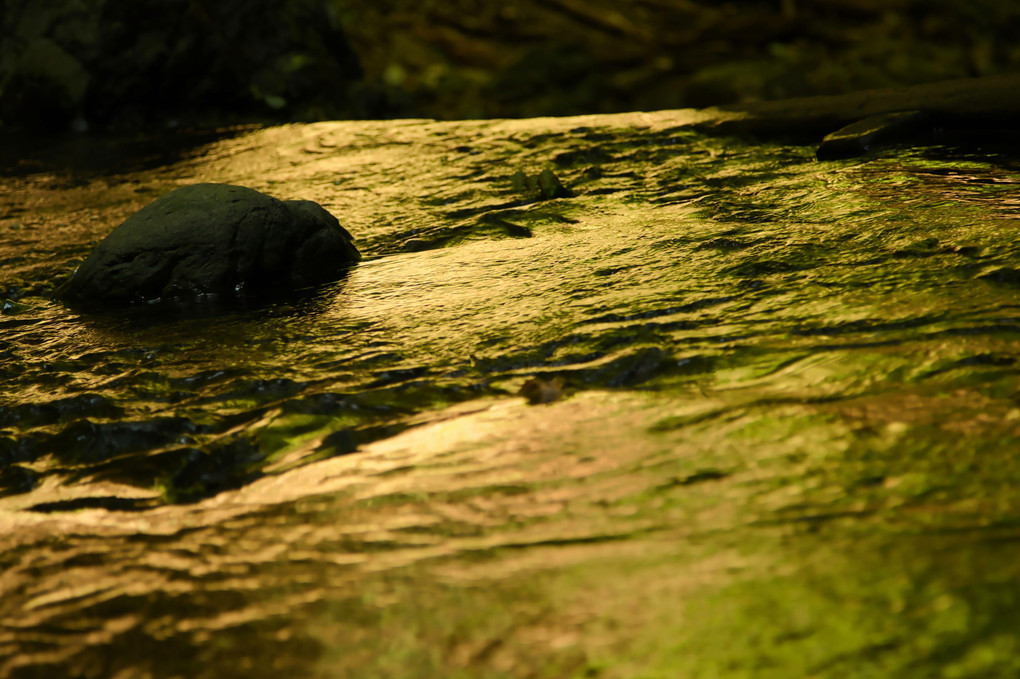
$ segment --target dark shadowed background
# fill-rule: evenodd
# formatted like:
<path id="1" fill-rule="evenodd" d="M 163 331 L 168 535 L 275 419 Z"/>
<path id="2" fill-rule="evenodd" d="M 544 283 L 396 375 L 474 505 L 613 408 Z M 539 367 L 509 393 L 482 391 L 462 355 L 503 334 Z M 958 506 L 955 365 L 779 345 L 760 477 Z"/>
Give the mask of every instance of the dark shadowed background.
<path id="1" fill-rule="evenodd" d="M 332 0 L 145 0 L 133 3 L 108 0 L 3 0 L 0 10 L 0 125 L 48 130 L 123 130 L 351 118 L 428 117 L 443 119 L 559 115 L 693 107 L 847 91 L 1007 72 L 1020 67 L 1020 17 L 1013 0 L 652 0 Z"/>

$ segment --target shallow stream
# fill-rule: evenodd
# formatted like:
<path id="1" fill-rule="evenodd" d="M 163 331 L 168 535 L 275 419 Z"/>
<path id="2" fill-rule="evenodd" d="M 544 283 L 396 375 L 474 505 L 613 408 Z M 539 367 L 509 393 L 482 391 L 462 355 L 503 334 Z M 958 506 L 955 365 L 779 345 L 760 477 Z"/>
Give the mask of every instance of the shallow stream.
<path id="1" fill-rule="evenodd" d="M 173 161 L 157 156 L 102 171 L 21 164 L 0 181 L 0 583 L 0 677 L 421 677 L 1000 677 L 1020 674 L 1020 165 L 1015 153 L 937 145 L 883 151 L 864 159 L 818 163 L 809 147 L 746 143 L 691 132 L 682 112 L 513 121 L 328 123 L 270 128 L 224 137 Z M 283 199 L 316 199 L 353 233 L 366 259 L 338 283 L 258 308 L 174 316 L 140 312 L 82 317 L 48 297 L 101 238 L 131 213 L 176 186 L 200 181 L 243 184 Z M 551 169 L 573 195 L 545 200 L 511 178 Z M 545 385 L 548 402 L 533 404 L 518 393 L 529 379 Z"/>

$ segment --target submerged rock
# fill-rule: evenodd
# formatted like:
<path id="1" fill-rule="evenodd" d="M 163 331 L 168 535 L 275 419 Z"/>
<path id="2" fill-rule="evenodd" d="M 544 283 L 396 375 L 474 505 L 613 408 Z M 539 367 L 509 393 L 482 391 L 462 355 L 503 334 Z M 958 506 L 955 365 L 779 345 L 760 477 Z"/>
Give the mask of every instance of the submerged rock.
<path id="1" fill-rule="evenodd" d="M 551 403 L 558 400 L 563 397 L 566 382 L 560 375 L 547 380 L 540 377 L 533 377 L 526 380 L 517 393 L 526 398 L 530 405 L 534 405 Z"/>
<path id="2" fill-rule="evenodd" d="M 817 160 L 833 160 L 857 157 L 882 144 L 894 143 L 905 141 L 921 127 L 927 119 L 927 115 L 921 111 L 899 111 L 869 117 L 846 126 L 825 136 L 822 143 L 816 151 Z"/>
<path id="3" fill-rule="evenodd" d="M 253 295 L 298 288 L 338 279 L 360 256 L 351 236 L 330 213 L 315 202 L 296 200 L 282 201 L 246 187 L 209 183 L 182 187 L 154 201 L 121 224 L 102 241 L 57 294 L 69 305 L 86 309 L 116 307 L 156 301 L 186 302 L 208 296 Z"/>
<path id="4" fill-rule="evenodd" d="M 557 198 L 573 197 L 573 195 L 561 182 L 557 176 L 549 169 L 545 169 L 537 175 L 529 175 L 519 170 L 511 176 L 511 185 L 514 191 L 536 200 L 551 200 Z"/>

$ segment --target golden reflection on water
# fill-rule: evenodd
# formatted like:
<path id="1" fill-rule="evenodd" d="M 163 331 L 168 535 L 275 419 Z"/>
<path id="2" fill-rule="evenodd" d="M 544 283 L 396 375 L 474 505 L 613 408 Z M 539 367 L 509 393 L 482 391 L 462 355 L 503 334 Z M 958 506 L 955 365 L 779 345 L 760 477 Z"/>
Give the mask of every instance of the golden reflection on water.
<path id="1" fill-rule="evenodd" d="M 1009 277 L 981 278 L 986 268 L 1016 267 L 1011 204 L 1016 171 L 976 160 L 955 176 L 916 152 L 817 166 L 807 150 L 702 138 L 680 129 L 685 113 L 664 113 L 531 121 L 328 123 L 273 128 L 211 144 L 203 155 L 161 168 L 76 182 L 55 175 L 5 180 L 24 194 L 24 210 L 0 220 L 20 236 L 0 246 L 12 277 L 64 274 L 94 241 L 140 205 L 178 184 L 207 180 L 246 184 L 280 197 L 323 202 L 356 236 L 368 259 L 344 280 L 302 300 L 204 318 L 77 317 L 41 297 L 27 296 L 31 309 L 2 319 L 5 383 L 1 453 L 39 476 L 38 486 L 0 496 L 0 676 L 234 676 L 822 676 L 830 671 L 910 677 L 909 669 L 951 666 L 963 676 L 1010 668 L 1016 555 L 1018 400 L 1016 303 Z M 70 458 L 53 443 L 69 423 L 34 407 L 87 393 L 107 399 L 68 418 L 107 424 L 168 420 L 155 439 L 103 458 Z M 192 448 L 203 462 L 221 455 L 254 455 L 253 474 L 221 480 L 213 463 L 194 474 L 213 489 L 174 504 L 172 473 Z M 531 203 L 514 194 L 508 175 L 549 166 L 576 194 L 573 198 Z M 532 377 L 563 380 L 564 397 L 533 406 L 516 393 Z M 951 658 L 934 651 L 947 638 L 962 650 Z"/>

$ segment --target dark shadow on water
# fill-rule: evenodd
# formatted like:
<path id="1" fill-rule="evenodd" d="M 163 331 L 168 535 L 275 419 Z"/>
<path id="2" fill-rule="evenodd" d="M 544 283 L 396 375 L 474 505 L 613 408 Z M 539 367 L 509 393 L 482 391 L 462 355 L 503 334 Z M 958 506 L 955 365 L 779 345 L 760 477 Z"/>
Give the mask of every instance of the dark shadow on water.
<path id="1" fill-rule="evenodd" d="M 198 155 L 201 148 L 211 143 L 244 134 L 263 127 L 260 123 L 205 129 L 165 129 L 131 135 L 119 134 L 66 132 L 56 135 L 36 135 L 13 129 L 0 129 L 0 176 L 13 177 L 43 173 L 66 174 L 84 177 L 111 175 L 138 172 L 172 164 Z"/>
<path id="2" fill-rule="evenodd" d="M 100 329 L 116 332 L 172 326 L 201 324 L 207 330 L 209 321 L 215 321 L 217 325 L 234 321 L 296 319 L 319 314 L 327 310 L 338 296 L 342 294 L 348 271 L 339 280 L 296 290 L 260 291 L 256 293 L 229 295 L 206 295 L 186 301 L 174 300 L 162 300 L 147 304 L 137 304 L 124 309 L 100 311 L 82 315 L 81 320 Z"/>
<path id="3" fill-rule="evenodd" d="M 141 511 L 155 507 L 159 505 L 159 501 L 146 498 L 141 499 L 131 498 L 111 497 L 100 497 L 78 498 L 72 500 L 44 503 L 40 503 L 29 508 L 29 511 L 48 513 L 68 511 L 75 511 L 85 509 L 105 509 L 111 511 Z"/>

